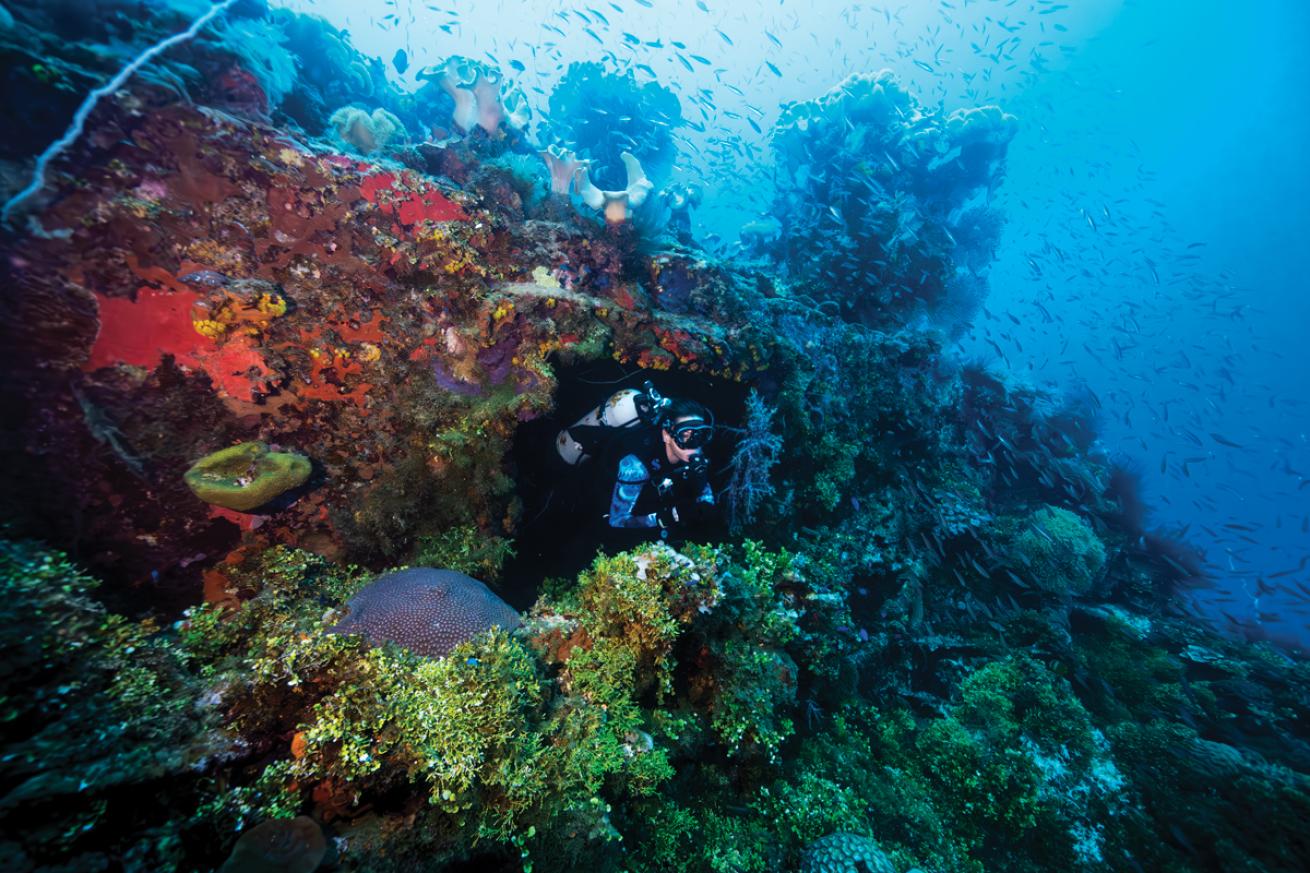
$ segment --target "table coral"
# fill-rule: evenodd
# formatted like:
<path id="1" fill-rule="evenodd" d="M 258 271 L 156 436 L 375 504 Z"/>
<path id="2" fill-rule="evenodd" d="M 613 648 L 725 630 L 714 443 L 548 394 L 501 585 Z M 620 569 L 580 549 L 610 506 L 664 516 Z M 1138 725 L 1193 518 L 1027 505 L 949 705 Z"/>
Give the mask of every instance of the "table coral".
<path id="1" fill-rule="evenodd" d="M 273 452 L 263 442 L 246 442 L 217 451 L 197 461 L 184 475 L 185 482 L 199 498 L 214 505 L 242 512 L 248 512 L 305 483 L 313 470 L 310 461 L 301 454 Z"/>

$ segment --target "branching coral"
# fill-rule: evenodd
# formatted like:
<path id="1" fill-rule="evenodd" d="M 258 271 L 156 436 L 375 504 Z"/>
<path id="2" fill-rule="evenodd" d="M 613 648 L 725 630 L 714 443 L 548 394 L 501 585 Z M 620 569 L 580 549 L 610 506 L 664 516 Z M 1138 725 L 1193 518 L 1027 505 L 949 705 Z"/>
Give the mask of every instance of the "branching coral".
<path id="1" fill-rule="evenodd" d="M 770 476 L 782 450 L 783 439 L 771 430 L 773 413 L 755 389 L 748 395 L 743 431 L 731 460 L 732 474 L 725 492 L 729 514 L 729 525 L 734 530 L 739 530 L 753 521 L 764 502 L 773 494 L 775 489 Z"/>

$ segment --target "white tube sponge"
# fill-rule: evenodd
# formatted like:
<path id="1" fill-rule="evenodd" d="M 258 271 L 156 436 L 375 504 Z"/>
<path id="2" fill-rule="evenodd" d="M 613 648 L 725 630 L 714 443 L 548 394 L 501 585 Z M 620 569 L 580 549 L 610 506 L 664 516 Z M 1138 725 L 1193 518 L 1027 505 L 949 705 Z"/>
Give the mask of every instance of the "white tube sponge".
<path id="1" fill-rule="evenodd" d="M 583 167 L 580 174 L 579 193 L 584 203 L 594 209 L 603 209 L 607 223 L 619 223 L 630 217 L 631 209 L 639 207 L 653 189 L 653 185 L 646 176 L 640 162 L 629 151 L 621 154 L 627 176 L 627 186 L 624 190 L 606 191 L 598 188 L 591 182 L 587 168 Z"/>
<path id="2" fill-rule="evenodd" d="M 52 144 L 38 157 L 31 183 L 8 201 L 0 212 L 0 221 L 8 224 L 15 210 L 44 187 L 46 170 L 50 162 L 80 136 L 88 117 L 100 99 L 113 93 L 123 86 L 133 74 L 152 59 L 173 46 L 192 38 L 217 16 L 235 4 L 238 0 L 226 0 L 212 7 L 192 23 L 188 29 L 172 36 L 148 48 L 135 58 L 106 84 L 90 92 L 76 112 L 70 126 L 63 136 Z"/>
<path id="3" fill-rule="evenodd" d="M 553 145 L 538 153 L 548 165 L 551 181 L 551 191 L 556 194 L 569 195 L 577 186 L 580 173 L 589 165 L 588 161 L 578 159 L 572 151 L 557 145 Z"/>
<path id="4" fill-rule="evenodd" d="M 440 85 L 451 97 L 455 104 L 452 120 L 463 133 L 469 132 L 478 121 L 477 97 L 471 87 L 478 81 L 479 73 L 471 64 L 457 57 L 452 57 L 446 62 L 444 71 L 438 79 Z"/>

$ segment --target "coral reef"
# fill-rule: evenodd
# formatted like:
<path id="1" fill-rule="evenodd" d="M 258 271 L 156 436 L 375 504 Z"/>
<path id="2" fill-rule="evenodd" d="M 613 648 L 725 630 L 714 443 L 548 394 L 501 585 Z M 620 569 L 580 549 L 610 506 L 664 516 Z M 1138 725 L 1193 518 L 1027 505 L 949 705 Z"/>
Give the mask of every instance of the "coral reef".
<path id="1" fill-rule="evenodd" d="M 1091 403 L 1024 386 L 951 357 L 948 334 L 981 292 L 1000 218 L 989 203 L 1016 122 L 998 109 L 923 108 L 888 74 L 856 76 L 820 99 L 791 105 L 772 135 L 782 176 L 773 216 L 743 230 L 746 260 L 724 260 L 659 234 L 679 192 L 665 191 L 680 108 L 668 89 L 576 64 L 551 98 L 545 165 L 524 137 L 525 107 L 495 69 L 453 58 L 407 96 L 323 20 L 244 1 L 89 105 L 83 134 L 67 126 L 84 95 L 194 20 L 168 4 L 100 4 L 132 16 L 77 16 L 70 2 L 10 4 L 8 94 L 30 91 L 31 124 L 0 145 L 6 180 L 41 166 L 45 182 L 0 239 L 10 290 L 0 304 L 0 457 L 8 475 L 0 499 L 1 853 L 15 869 L 442 869 L 656 871 L 890 870 L 1307 869 L 1310 671 L 1267 645 L 1227 639 L 1186 614 L 1180 592 L 1204 574 L 1188 547 L 1148 530 L 1135 484 L 1100 451 Z M 571 509 L 547 505 L 588 550 L 567 573 L 509 560 L 535 518 L 532 435 L 559 432 L 553 415 L 610 376 L 708 400 L 720 424 L 711 477 L 732 515 L 672 546 L 586 540 L 585 483 L 550 481 Z M 627 219 L 608 227 L 549 193 L 590 198 Z M 339 142 L 316 140 L 341 106 Z M 520 615 L 475 578 L 498 581 Z"/>
<path id="2" fill-rule="evenodd" d="M 773 214 L 782 227 L 781 259 L 800 292 L 822 303 L 832 303 L 843 317 L 879 326 L 895 325 L 924 310 L 935 314 L 948 326 L 962 323 L 982 299 L 978 289 L 999 233 L 999 218 L 987 200 L 1002 178 L 1006 148 L 1017 127 L 1016 120 L 994 106 L 940 113 L 921 107 L 890 71 L 850 76 L 817 100 L 788 104 L 771 138 L 781 179 Z"/>
<path id="3" fill-rule="evenodd" d="M 653 366 L 681 355 L 704 371 L 737 378 L 756 366 L 721 324 L 695 314 L 671 316 L 651 307 L 635 278 L 623 273 L 623 253 L 585 228 L 502 219 L 415 171 L 376 168 L 353 157 L 307 151 L 269 129 L 174 102 L 131 120 L 133 138 L 86 145 L 75 172 L 92 183 L 64 189 L 42 222 L 77 230 L 24 241 L 13 263 L 20 293 L 5 303 L 6 366 L 46 360 L 39 376 L 6 387 L 6 459 L 62 452 L 95 459 L 75 475 L 17 461 L 35 479 L 25 488 L 50 520 L 45 536 L 70 542 L 74 516 L 95 520 L 77 533 L 124 584 L 198 585 L 198 551 L 218 559 L 245 536 L 267 543 L 301 541 L 385 568 L 406 557 L 420 539 L 471 523 L 491 537 L 509 534 L 512 484 L 502 467 L 515 427 L 549 410 L 555 381 L 547 356 L 583 350 Z M 322 484 L 269 523 L 224 517 L 178 499 L 182 471 L 217 442 L 256 442 L 273 435 L 298 445 L 313 445 Z M 524 280 L 542 263 L 569 275 L 569 288 L 550 289 Z M 132 545 L 145 530 L 158 545 L 148 559 Z M 707 310 L 725 288 L 704 295 Z"/>

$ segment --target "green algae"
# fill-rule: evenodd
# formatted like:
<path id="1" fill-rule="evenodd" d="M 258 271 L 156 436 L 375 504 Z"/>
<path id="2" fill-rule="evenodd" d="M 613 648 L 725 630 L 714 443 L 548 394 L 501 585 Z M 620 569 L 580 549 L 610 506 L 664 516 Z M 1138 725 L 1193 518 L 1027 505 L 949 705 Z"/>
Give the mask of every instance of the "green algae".
<path id="1" fill-rule="evenodd" d="M 369 649 L 323 631 L 368 574 L 293 548 L 269 549 L 226 571 L 238 607 L 196 607 L 174 633 L 111 615 L 91 599 L 95 583 L 57 554 L 27 544 L 5 546 L 8 605 L 34 658 L 45 695 L 6 679 L 5 700 L 59 701 L 42 716 L 19 708 L 19 724 L 50 717 L 63 728 L 25 740 L 15 761 L 44 762 L 53 772 L 17 794 L 46 811 L 62 801 L 59 778 L 93 797 L 141 783 L 175 800 L 150 836 L 124 832 L 115 851 L 152 859 L 157 870 L 195 866 L 184 845 L 209 844 L 214 865 L 239 831 L 267 818 L 328 811 L 354 852 L 381 851 L 395 870 L 423 858 L 438 864 L 480 851 L 534 869 L 761 871 L 798 868 L 819 839 L 855 833 L 875 840 L 896 869 L 1028 870 L 1122 864 L 1130 856 L 1151 869 L 1192 869 L 1191 852 L 1232 865 L 1252 855 L 1295 864 L 1292 820 L 1310 803 L 1305 776 L 1273 757 L 1213 738 L 1167 716 L 1178 705 L 1209 732 L 1254 715 L 1235 711 L 1231 683 L 1265 677 L 1271 731 L 1307 707 L 1305 671 L 1157 620 L 1145 635 L 1112 617 L 1061 657 L 1013 652 L 974 657 L 936 712 L 912 709 L 896 697 L 807 709 L 816 682 L 840 684 L 851 649 L 823 643 L 841 617 L 822 596 L 832 568 L 748 541 L 738 548 L 645 548 L 605 558 L 540 603 L 522 631 L 484 634 L 437 663 L 389 646 Z M 61 828 L 92 826 L 73 844 L 24 837 L 23 850 L 36 859 L 70 858 L 86 838 L 103 847 L 113 808 L 80 805 L 54 813 Z M 363 812 L 396 797 L 418 798 L 413 827 L 398 831 Z M 221 760 L 209 752 L 238 741 L 267 750 L 259 760 Z M 1268 810 L 1255 840 L 1238 826 L 1248 802 Z M 1087 672 L 1103 675 L 1105 691 L 1081 687 Z M 86 740 L 76 751 L 63 744 L 75 728 Z M 197 765 L 213 775 L 198 783 L 184 774 Z M 1147 836 L 1178 832 L 1146 849 Z"/>
<path id="2" fill-rule="evenodd" d="M 305 483 L 313 470 L 308 458 L 297 453 L 272 452 L 264 442 L 252 441 L 228 447 L 201 458 L 184 475 L 184 481 L 196 496 L 207 503 L 241 512 L 248 512 L 266 504 L 283 494 Z"/>

